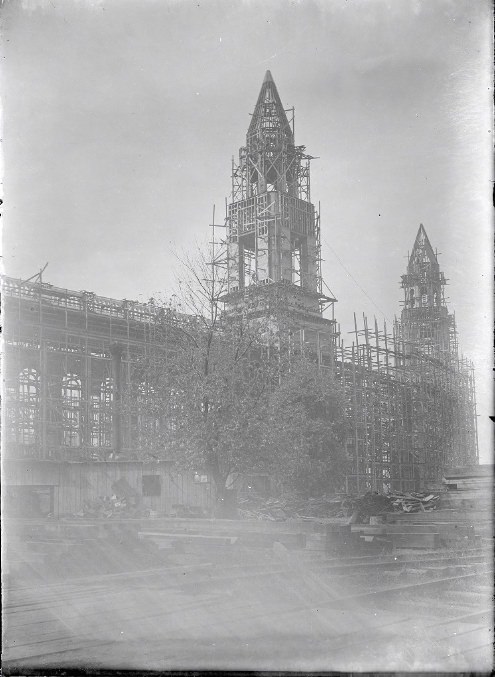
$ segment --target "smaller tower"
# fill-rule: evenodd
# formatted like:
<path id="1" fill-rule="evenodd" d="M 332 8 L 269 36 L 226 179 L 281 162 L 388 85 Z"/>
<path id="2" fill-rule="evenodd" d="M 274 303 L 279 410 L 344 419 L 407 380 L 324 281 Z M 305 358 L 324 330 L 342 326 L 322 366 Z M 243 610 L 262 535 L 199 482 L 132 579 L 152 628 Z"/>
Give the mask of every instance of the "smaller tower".
<path id="1" fill-rule="evenodd" d="M 447 308 L 444 291 L 447 281 L 438 264 L 437 256 L 431 245 L 423 225 L 420 225 L 408 263 L 406 274 L 402 276 L 402 287 L 404 291 L 404 301 L 400 325 L 405 356 L 405 375 L 410 382 L 407 408 L 404 417 L 411 442 L 408 452 L 414 457 L 419 480 L 422 484 L 439 481 L 446 467 L 474 463 L 477 458 L 476 405 L 473 366 L 459 355 L 454 315 Z"/>
<path id="2" fill-rule="evenodd" d="M 407 351 L 412 343 L 419 344 L 423 352 L 441 355 L 456 354 L 457 348 L 454 316 L 450 314 L 446 305 L 444 294 L 444 286 L 448 283 L 438 264 L 437 256 L 431 245 L 423 225 L 420 225 L 408 263 L 407 273 L 402 276 L 402 287 L 404 291 L 404 302 L 401 318 L 402 329 Z"/>

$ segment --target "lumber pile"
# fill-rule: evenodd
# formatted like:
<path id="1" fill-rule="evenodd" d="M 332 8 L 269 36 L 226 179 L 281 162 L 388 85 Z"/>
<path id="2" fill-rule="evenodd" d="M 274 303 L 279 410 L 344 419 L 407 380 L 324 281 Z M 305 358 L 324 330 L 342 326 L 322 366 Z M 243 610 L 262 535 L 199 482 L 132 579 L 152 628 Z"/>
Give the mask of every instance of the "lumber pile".
<path id="1" fill-rule="evenodd" d="M 473 466 L 450 468 L 445 469 L 442 482 L 448 491 L 470 491 L 482 492 L 487 491 L 491 493 L 494 487 L 495 478 L 494 473 L 494 466 L 491 464 L 482 464 Z"/>
<path id="2" fill-rule="evenodd" d="M 438 508 L 440 501 L 440 495 L 415 492 L 401 493 L 397 492 L 393 492 L 388 495 L 395 509 L 399 509 L 406 513 L 432 511 Z"/>

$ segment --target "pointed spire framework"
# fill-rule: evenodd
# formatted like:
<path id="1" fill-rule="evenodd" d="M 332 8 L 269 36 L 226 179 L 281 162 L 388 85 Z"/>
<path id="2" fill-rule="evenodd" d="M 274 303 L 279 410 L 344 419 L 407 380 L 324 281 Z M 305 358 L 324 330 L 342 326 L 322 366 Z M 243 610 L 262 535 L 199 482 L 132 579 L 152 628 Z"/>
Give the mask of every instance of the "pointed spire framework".
<path id="1" fill-rule="evenodd" d="M 421 275 L 425 274 L 433 280 L 435 279 L 442 285 L 447 284 L 440 271 L 437 256 L 432 247 L 423 224 L 421 223 L 415 240 L 412 252 L 409 258 L 407 274 L 422 276 Z"/>
<path id="2" fill-rule="evenodd" d="M 304 344 L 311 344 L 310 351 L 319 356 L 317 360 L 330 366 L 336 334 L 333 307 L 335 299 L 322 293 L 319 216 L 310 200 L 310 166 L 311 156 L 306 154 L 304 146 L 296 146 L 294 139 L 294 110 L 285 110 L 271 73 L 267 70 L 262 84 L 246 135 L 246 145 L 240 148 L 238 164 L 232 160 L 232 199 L 227 208 L 227 252 L 228 292 L 224 299 L 226 312 L 267 318 L 280 317 L 274 322 L 279 336 L 299 336 Z M 325 309 L 332 311 L 331 319 L 322 316 Z"/>
<path id="3" fill-rule="evenodd" d="M 294 146 L 294 109 L 289 109 L 293 116 L 289 122 L 287 111 L 283 106 L 270 70 L 265 75 L 248 130 L 246 138 L 246 146 L 240 149 L 238 164 L 233 166 L 232 181 L 232 202 L 262 194 L 267 191 L 280 190 L 310 203 L 310 169 L 309 164 L 312 156 L 305 154 L 305 146 Z"/>
<path id="4" fill-rule="evenodd" d="M 439 266 L 437 255 L 431 246 L 425 227 L 421 223 L 408 262 L 407 273 L 402 276 L 402 287 L 404 291 L 403 309 L 401 315 L 401 322 L 404 339 L 409 343 L 419 342 L 424 352 L 448 355 L 457 355 L 457 345 L 455 319 L 449 312 L 445 301 L 444 290 L 447 281 Z"/>
<path id="5" fill-rule="evenodd" d="M 309 313 L 321 314 L 324 307 L 336 300 L 323 295 L 320 262 L 319 216 L 310 200 L 310 155 L 305 154 L 305 146 L 296 146 L 294 140 L 294 111 L 290 121 L 284 108 L 271 73 L 267 71 L 264 78 L 246 136 L 246 145 L 240 148 L 238 164 L 232 163 L 232 203 L 228 206 L 229 278 L 229 294 L 241 292 L 254 285 L 282 284 L 291 286 L 299 292 L 299 301 Z"/>
<path id="6" fill-rule="evenodd" d="M 247 134 L 247 148 L 255 151 L 264 146 L 273 160 L 275 150 L 289 152 L 294 146 L 294 133 L 288 119 L 270 71 L 266 71 L 265 75 Z M 281 178 L 276 175 L 276 161 L 273 167 L 269 168 L 271 183 L 275 184 Z"/>

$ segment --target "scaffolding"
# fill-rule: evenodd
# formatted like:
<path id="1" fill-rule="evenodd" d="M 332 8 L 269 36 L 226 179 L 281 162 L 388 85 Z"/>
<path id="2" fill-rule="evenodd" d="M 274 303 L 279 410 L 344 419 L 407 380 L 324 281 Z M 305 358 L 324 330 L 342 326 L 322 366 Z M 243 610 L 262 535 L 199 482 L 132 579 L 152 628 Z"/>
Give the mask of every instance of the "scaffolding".
<path id="1" fill-rule="evenodd" d="M 139 456 L 138 444 L 140 435 L 137 415 L 123 416 L 123 395 L 140 384 L 134 384 L 136 364 L 159 353 L 162 358 L 174 350 L 178 329 L 194 320 L 152 302 L 140 303 L 103 297 L 89 292 L 63 289 L 38 281 L 26 281 L 2 277 L 4 328 L 4 421 L 3 430 L 5 447 L 10 457 L 52 460 L 105 460 L 112 456 L 133 457 Z"/>
<path id="2" fill-rule="evenodd" d="M 346 450 L 348 465 L 346 484 L 349 492 L 394 490 L 405 491 L 418 490 L 439 482 L 446 466 L 478 464 L 476 421 L 476 402 L 473 365 L 466 359 L 451 353 L 440 359 L 423 350 L 420 343 L 408 341 L 404 336 L 404 327 L 395 319 L 391 333 L 387 329 L 386 322 L 380 330 L 375 319 L 371 327 L 363 314 L 361 327 L 356 320 L 351 346 L 341 341 L 336 354 L 336 373 L 345 393 L 347 427 Z"/>
<path id="3" fill-rule="evenodd" d="M 455 316 L 448 311 L 444 291 L 447 281 L 438 264 L 438 253 L 434 251 L 421 223 L 401 284 L 405 294 L 400 321 L 394 320 L 390 334 L 385 325 L 379 330 L 376 320 L 370 327 L 365 316 L 359 329 L 356 320 L 350 346 L 343 341 L 334 314 L 335 297 L 324 297 L 321 267 L 320 215 L 310 201 L 310 156 L 294 142 L 294 108 L 289 121 L 269 70 L 260 92 L 238 163 L 232 159 L 232 200 L 226 212 L 228 289 L 227 304 L 229 312 L 244 312 L 253 317 L 272 317 L 278 305 L 286 320 L 276 322 L 280 332 L 290 334 L 294 345 L 303 346 L 306 354 L 313 356 L 322 369 L 331 365 L 343 387 L 346 400 L 348 474 L 346 482 L 349 491 L 394 489 L 413 490 L 438 481 L 445 465 L 477 463 L 476 406 L 473 365 L 459 355 Z M 330 346 L 330 358 L 321 357 L 321 340 Z M 322 316 L 325 309 L 331 310 L 331 321 Z"/>
<path id="4" fill-rule="evenodd" d="M 18 457 L 58 460 L 103 459 L 116 452 L 130 458 L 141 457 L 138 398 L 143 394 L 135 388 L 136 404 L 133 415 L 119 416 L 120 393 L 133 383 L 135 366 L 143 357 L 155 355 L 158 349 L 165 356 L 176 348 L 177 328 L 194 320 L 170 312 L 164 320 L 164 310 L 153 304 L 139 304 L 56 288 L 49 285 L 3 278 L 5 330 L 5 368 L 4 434 L 9 453 Z M 293 295 L 302 292 L 292 286 L 274 285 L 267 296 L 256 286 L 249 289 L 247 302 L 253 316 L 270 317 L 279 313 L 278 328 L 283 327 L 290 342 L 325 369 L 334 371 L 343 388 L 346 405 L 347 490 L 352 493 L 368 490 L 413 490 L 438 481 L 445 466 L 477 464 L 476 397 L 473 365 L 452 346 L 452 350 L 433 350 L 430 340 L 411 340 L 403 321 L 394 320 L 391 331 L 363 317 L 359 326 L 356 317 L 350 343 L 340 338 L 335 318 L 308 317 L 305 300 Z"/>
<path id="5" fill-rule="evenodd" d="M 238 162 L 232 161 L 232 191 L 226 214 L 227 240 L 228 301 L 235 305 L 250 286 L 290 285 L 302 289 L 307 312 L 317 314 L 331 307 L 336 299 L 323 293 L 321 266 L 320 216 L 311 202 L 310 177 L 310 164 L 313 157 L 307 154 L 304 146 L 296 146 L 294 141 L 295 109 L 284 109 L 271 74 L 267 70 L 246 137 L 246 145 L 240 148 Z M 286 115 L 291 112 L 290 121 Z"/>

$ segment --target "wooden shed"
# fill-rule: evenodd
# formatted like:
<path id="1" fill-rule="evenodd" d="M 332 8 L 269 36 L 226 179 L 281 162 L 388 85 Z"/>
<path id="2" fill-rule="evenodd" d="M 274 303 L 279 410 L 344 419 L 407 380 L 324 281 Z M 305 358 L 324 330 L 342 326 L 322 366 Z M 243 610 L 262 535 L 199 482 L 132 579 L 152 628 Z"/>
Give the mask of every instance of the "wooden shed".
<path id="1" fill-rule="evenodd" d="M 115 494 L 115 483 L 124 481 L 138 496 L 144 508 L 163 515 L 169 515 L 177 512 L 177 506 L 189 506 L 202 509 L 203 513 L 210 514 L 214 500 L 214 489 L 206 476 L 200 476 L 190 471 L 179 473 L 167 461 L 145 462 L 140 461 L 72 462 L 4 459 L 2 464 L 3 484 L 3 507 L 7 514 L 29 517 L 46 516 L 50 514 L 56 517 L 74 514 L 80 511 L 86 501 L 92 501 L 98 498 Z"/>

